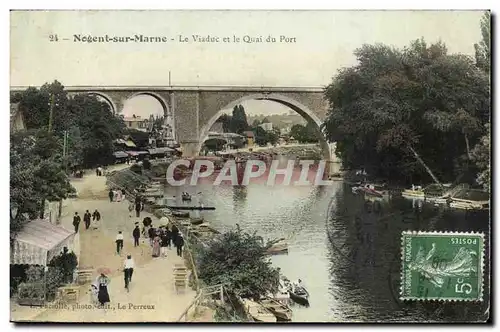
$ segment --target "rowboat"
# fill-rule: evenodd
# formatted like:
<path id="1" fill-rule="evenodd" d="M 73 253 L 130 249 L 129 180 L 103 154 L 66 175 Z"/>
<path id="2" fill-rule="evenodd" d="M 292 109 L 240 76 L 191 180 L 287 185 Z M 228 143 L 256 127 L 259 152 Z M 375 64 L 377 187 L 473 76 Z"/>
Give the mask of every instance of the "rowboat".
<path id="1" fill-rule="evenodd" d="M 288 244 L 283 238 L 282 240 L 278 242 L 273 244 L 270 248 L 268 248 L 266 252 L 271 255 L 278 254 L 283 254 L 288 253 Z"/>
<path id="2" fill-rule="evenodd" d="M 172 215 L 179 218 L 188 218 L 189 216 L 189 212 L 173 211 L 172 210 Z"/>
<path id="3" fill-rule="evenodd" d="M 299 304 L 304 306 L 309 307 L 309 303 L 308 298 L 309 298 L 309 294 L 305 288 L 303 287 L 295 287 L 295 289 L 289 289 L 290 299 L 293 301 Z"/>
<path id="4" fill-rule="evenodd" d="M 190 222 L 193 225 L 199 225 L 203 223 L 204 222 L 204 218 L 192 218 Z"/>
<path id="5" fill-rule="evenodd" d="M 413 190 L 411 189 L 407 189 L 402 192 L 402 196 L 406 198 L 419 198 L 423 199 L 425 198 L 425 194 L 424 190 L 420 189 Z"/>
<path id="6" fill-rule="evenodd" d="M 260 304 L 251 300 L 247 299 L 242 299 L 242 302 L 244 306 L 246 311 L 253 320 L 259 322 L 276 322 L 277 320 L 276 316 L 271 312 Z"/>
<path id="7" fill-rule="evenodd" d="M 270 298 L 265 298 L 267 299 L 260 300 L 259 303 L 264 307 L 274 314 L 278 321 L 291 321 L 292 319 L 292 310 L 286 305 L 277 301 L 277 300 Z"/>

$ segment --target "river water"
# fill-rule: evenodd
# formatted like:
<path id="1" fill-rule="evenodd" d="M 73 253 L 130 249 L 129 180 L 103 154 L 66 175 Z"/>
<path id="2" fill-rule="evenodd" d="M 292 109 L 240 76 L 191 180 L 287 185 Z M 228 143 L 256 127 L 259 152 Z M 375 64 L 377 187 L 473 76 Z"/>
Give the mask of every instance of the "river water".
<path id="1" fill-rule="evenodd" d="M 400 280 L 400 256 L 401 232 L 407 230 L 440 231 L 479 231 L 489 235 L 489 214 L 485 212 L 472 214 L 438 207 L 404 199 L 400 197 L 385 201 L 372 202 L 353 194 L 349 186 L 340 181 L 335 182 L 330 186 L 287 186 L 281 185 L 267 186 L 261 183 L 251 183 L 245 187 L 238 187 L 227 184 L 213 186 L 210 178 L 195 187 L 191 186 L 166 188 L 167 194 L 180 197 L 180 191 L 188 191 L 206 206 L 216 206 L 216 211 L 200 212 L 210 224 L 221 231 L 228 230 L 239 224 L 243 230 L 251 232 L 255 231 L 266 239 L 288 238 L 289 254 L 272 257 L 273 264 L 280 267 L 284 275 L 293 280 L 301 278 L 310 293 L 310 308 L 293 306 L 293 322 L 387 322 L 408 321 L 420 322 L 439 321 L 454 322 L 469 321 L 483 321 L 488 318 L 489 298 L 489 279 L 485 281 L 485 300 L 481 303 L 409 303 L 398 300 Z M 485 277 L 489 275 L 489 258 L 487 245 Z M 199 204 L 195 198 L 192 204 Z"/>

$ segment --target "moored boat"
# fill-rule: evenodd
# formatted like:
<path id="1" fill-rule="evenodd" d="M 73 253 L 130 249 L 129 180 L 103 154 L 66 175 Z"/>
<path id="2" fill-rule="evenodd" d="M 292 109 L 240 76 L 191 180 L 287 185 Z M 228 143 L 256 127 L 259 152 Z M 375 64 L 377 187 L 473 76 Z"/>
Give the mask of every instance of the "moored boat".
<path id="1" fill-rule="evenodd" d="M 306 288 L 302 285 L 298 285 L 290 283 L 289 284 L 288 288 L 290 296 L 290 299 L 296 303 L 304 306 L 309 307 L 309 294 Z M 300 283 L 300 278 L 299 281 Z"/>
<path id="2" fill-rule="evenodd" d="M 270 247 L 268 248 L 266 252 L 271 255 L 278 254 L 283 254 L 288 253 L 288 243 L 283 239 L 279 240 L 281 241 L 275 243 Z"/>
<path id="3" fill-rule="evenodd" d="M 179 218 L 188 218 L 189 216 L 189 212 L 176 211 L 172 211 L 172 215 Z"/>
<path id="4" fill-rule="evenodd" d="M 251 318 L 255 321 L 260 322 L 276 322 L 277 320 L 276 316 L 271 312 L 260 304 L 251 300 L 247 299 L 242 299 L 242 302 L 246 311 Z"/>
<path id="5" fill-rule="evenodd" d="M 352 187 L 352 192 L 356 194 L 362 193 L 363 194 L 370 196 L 379 197 L 383 197 L 385 193 L 385 190 L 381 187 L 383 186 L 376 186 L 372 184 L 366 184 L 364 185 Z"/>
<path id="6" fill-rule="evenodd" d="M 192 218 L 190 222 L 192 226 L 193 225 L 199 225 L 203 223 L 204 222 L 204 218 Z"/>
<path id="7" fill-rule="evenodd" d="M 291 321 L 292 319 L 292 310 L 286 305 L 277 301 L 277 300 L 271 298 L 267 298 L 259 301 L 260 304 L 274 314 L 278 321 Z"/>

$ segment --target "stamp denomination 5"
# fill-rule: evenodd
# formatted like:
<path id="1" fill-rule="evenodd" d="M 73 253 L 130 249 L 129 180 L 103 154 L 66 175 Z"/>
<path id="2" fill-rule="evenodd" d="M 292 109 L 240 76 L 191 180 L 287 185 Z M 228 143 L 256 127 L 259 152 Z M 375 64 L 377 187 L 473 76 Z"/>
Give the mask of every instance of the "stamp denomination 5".
<path id="1" fill-rule="evenodd" d="M 403 232 L 402 239 L 402 256 L 401 285 L 400 299 L 405 300 L 468 301 L 482 301 L 483 287 L 483 279 L 484 233 L 457 233 L 451 232 L 447 233 L 435 232 Z"/>

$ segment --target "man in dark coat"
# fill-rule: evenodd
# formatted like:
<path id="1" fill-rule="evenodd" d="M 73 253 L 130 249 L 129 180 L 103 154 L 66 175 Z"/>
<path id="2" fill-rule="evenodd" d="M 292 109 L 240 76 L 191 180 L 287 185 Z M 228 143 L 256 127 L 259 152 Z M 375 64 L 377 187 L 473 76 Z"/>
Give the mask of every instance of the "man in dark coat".
<path id="1" fill-rule="evenodd" d="M 75 233 L 78 233 L 79 225 L 81 221 L 81 219 L 79 215 L 78 216 L 78 212 L 75 212 L 75 214 L 73 220 L 73 225 L 75 229 Z"/>
<path id="2" fill-rule="evenodd" d="M 140 230 L 139 226 L 137 224 L 134 230 L 133 229 L 134 246 L 135 247 L 139 246 Z"/>
<path id="3" fill-rule="evenodd" d="M 83 218 L 85 225 L 85 226 L 87 230 L 90 226 L 91 220 L 91 215 L 89 211 L 90 210 L 86 210 L 85 215 L 84 213 L 84 218 Z"/>
<path id="4" fill-rule="evenodd" d="M 179 233 L 176 237 L 175 245 L 177 249 L 177 255 L 181 257 L 182 257 L 182 249 L 184 245 L 184 240 L 182 234 L 183 233 Z"/>
<path id="5" fill-rule="evenodd" d="M 136 217 L 140 217 L 141 207 L 141 198 L 140 196 L 136 196 L 135 201 L 135 207 L 136 213 Z"/>
<path id="6" fill-rule="evenodd" d="M 150 240 L 150 244 L 152 247 L 153 243 L 153 240 L 156 234 L 156 230 L 154 228 L 152 224 L 148 231 L 148 235 Z"/>
<path id="7" fill-rule="evenodd" d="M 168 226 L 165 231 L 165 235 L 166 245 L 168 248 L 171 248 L 172 233 L 171 230 L 168 229 Z"/>
<path id="8" fill-rule="evenodd" d="M 166 257 L 167 255 L 167 249 L 169 240 L 167 239 L 167 235 L 165 231 L 162 231 L 160 237 L 161 235 L 161 257 Z"/>
<path id="9" fill-rule="evenodd" d="M 178 227 L 174 224 L 172 226 L 171 234 L 171 238 L 174 245 L 176 245 L 177 237 L 179 233 L 179 231 Z"/>
<path id="10" fill-rule="evenodd" d="M 95 220 L 100 221 L 101 216 L 99 211 L 97 209 L 93 212 L 92 216 L 92 220 Z"/>
<path id="11" fill-rule="evenodd" d="M 108 192 L 108 196 L 110 200 L 110 202 L 113 202 L 114 195 L 113 190 L 110 189 L 109 194 Z"/>

